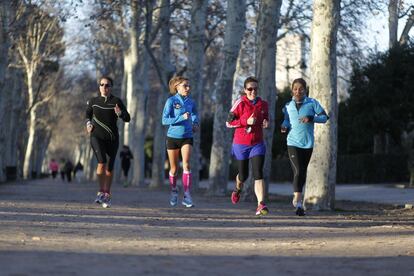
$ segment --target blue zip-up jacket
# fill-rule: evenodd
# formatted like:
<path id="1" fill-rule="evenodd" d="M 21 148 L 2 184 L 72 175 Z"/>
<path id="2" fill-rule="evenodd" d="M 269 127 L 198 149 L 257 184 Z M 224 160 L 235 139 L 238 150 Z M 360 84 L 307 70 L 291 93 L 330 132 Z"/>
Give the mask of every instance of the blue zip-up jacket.
<path id="1" fill-rule="evenodd" d="M 178 92 L 175 95 L 168 98 L 165 104 L 162 117 L 162 125 L 169 125 L 167 137 L 176 138 L 193 138 L 193 133 L 192 129 L 194 124 L 199 124 L 197 109 L 194 100 L 189 97 L 182 97 Z M 191 113 L 189 119 L 185 120 L 182 115 L 187 112 Z"/>
<path id="2" fill-rule="evenodd" d="M 300 148 L 313 148 L 314 142 L 314 123 L 325 123 L 329 118 L 324 110 L 320 104 L 316 99 L 305 97 L 302 104 L 298 110 L 294 99 L 287 103 L 283 109 L 284 116 L 284 120 L 281 126 L 288 128 L 287 145 L 292 146 Z M 300 122 L 300 119 L 306 116 L 310 118 L 310 122 L 305 123 Z"/>

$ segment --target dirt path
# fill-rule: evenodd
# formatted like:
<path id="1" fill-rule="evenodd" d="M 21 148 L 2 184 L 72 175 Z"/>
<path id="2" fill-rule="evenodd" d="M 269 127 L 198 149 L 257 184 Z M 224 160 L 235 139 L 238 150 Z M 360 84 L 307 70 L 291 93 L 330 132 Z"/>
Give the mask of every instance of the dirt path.
<path id="1" fill-rule="evenodd" d="M 269 205 L 271 213 L 262 219 L 254 217 L 254 203 L 241 203 L 237 206 L 232 205 L 227 198 L 211 198 L 195 195 L 196 208 L 168 207 L 168 190 L 156 191 L 135 187 L 123 188 L 115 185 L 113 193 L 113 209 L 104 209 L 90 202 L 94 200 L 95 184 L 64 183 L 50 180 L 35 181 L 0 185 L 0 275 L 187 275 L 375 275 L 414 275 L 414 210 L 394 210 L 385 206 L 347 202 L 338 202 L 339 212 L 310 212 L 304 219 L 294 216 L 287 198 L 275 198 Z"/>

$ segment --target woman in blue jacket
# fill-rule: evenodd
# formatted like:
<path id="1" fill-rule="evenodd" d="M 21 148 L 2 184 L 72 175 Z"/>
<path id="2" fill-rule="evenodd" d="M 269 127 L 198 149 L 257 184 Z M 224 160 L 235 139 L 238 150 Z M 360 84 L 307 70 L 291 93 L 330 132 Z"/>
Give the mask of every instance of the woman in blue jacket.
<path id="1" fill-rule="evenodd" d="M 312 154 L 314 142 L 314 123 L 325 123 L 329 118 L 324 110 L 318 101 L 312 98 L 307 97 L 306 88 L 306 83 L 304 79 L 300 78 L 294 80 L 292 84 L 292 100 L 286 104 L 283 110 L 284 116 L 284 120 L 281 126 L 281 132 L 284 133 L 288 132 L 287 140 L 288 152 L 294 176 L 293 182 L 294 194 L 292 203 L 296 210 L 296 214 L 300 216 L 305 215 L 302 202 L 302 195 L 303 187 L 306 181 L 307 168 Z"/>
<path id="2" fill-rule="evenodd" d="M 167 134 L 166 144 L 170 167 L 169 176 L 169 181 L 171 189 L 171 193 L 170 202 L 171 206 L 176 206 L 178 201 L 178 192 L 176 184 L 177 176 L 177 172 L 179 165 L 179 156 L 181 151 L 182 162 L 183 168 L 182 181 L 184 193 L 182 204 L 187 207 L 193 207 L 193 202 L 190 194 L 190 190 L 192 181 L 192 176 L 190 166 L 190 162 L 193 140 L 193 132 L 197 130 L 199 124 L 197 111 L 195 101 L 190 98 L 190 87 L 189 80 L 181 76 L 176 76 L 169 81 L 169 88 L 172 96 L 168 98 L 165 104 L 162 117 L 162 124 L 169 126 Z"/>

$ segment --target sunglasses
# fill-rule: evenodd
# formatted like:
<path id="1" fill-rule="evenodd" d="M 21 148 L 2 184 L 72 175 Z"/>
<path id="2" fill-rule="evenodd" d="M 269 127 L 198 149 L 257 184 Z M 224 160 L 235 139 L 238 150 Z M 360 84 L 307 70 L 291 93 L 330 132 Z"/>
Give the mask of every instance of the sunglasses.
<path id="1" fill-rule="evenodd" d="M 112 86 L 110 84 L 106 84 L 102 83 L 98 85 L 102 86 L 101 87 L 109 88 Z"/>
<path id="2" fill-rule="evenodd" d="M 250 92 L 254 90 L 255 91 L 257 91 L 258 88 L 256 87 L 248 87 L 250 88 L 246 88 L 246 90 L 250 91 Z"/>

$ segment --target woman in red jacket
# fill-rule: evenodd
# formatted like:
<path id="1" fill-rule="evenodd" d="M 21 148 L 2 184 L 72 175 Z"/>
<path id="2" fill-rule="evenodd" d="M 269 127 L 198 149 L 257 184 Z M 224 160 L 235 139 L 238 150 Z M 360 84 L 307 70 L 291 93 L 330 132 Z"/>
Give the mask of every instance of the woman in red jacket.
<path id="1" fill-rule="evenodd" d="M 244 94 L 234 104 L 229 114 L 226 124 L 228 128 L 235 128 L 232 149 L 232 153 L 238 164 L 238 174 L 236 177 L 236 187 L 231 196 L 232 203 L 235 204 L 240 201 L 240 193 L 242 192 L 243 184 L 248 177 L 249 171 L 249 159 L 252 163 L 254 183 L 254 188 L 258 203 L 256 211 L 256 215 L 265 215 L 269 212 L 264 200 L 264 191 L 265 187 L 263 177 L 263 168 L 266 149 L 263 139 L 263 128 L 268 128 L 268 103 L 257 96 L 258 92 L 258 80 L 253 77 L 248 77 L 244 82 Z"/>

